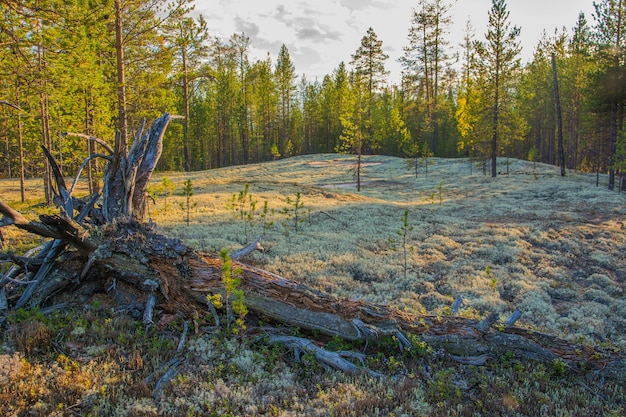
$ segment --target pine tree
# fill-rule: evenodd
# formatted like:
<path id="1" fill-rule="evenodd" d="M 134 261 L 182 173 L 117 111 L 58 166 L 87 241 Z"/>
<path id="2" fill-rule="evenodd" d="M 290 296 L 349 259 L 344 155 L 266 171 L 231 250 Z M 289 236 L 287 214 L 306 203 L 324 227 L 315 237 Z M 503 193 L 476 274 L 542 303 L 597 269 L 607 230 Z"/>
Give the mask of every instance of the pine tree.
<path id="1" fill-rule="evenodd" d="M 357 159 L 354 167 L 357 183 L 357 191 L 361 191 L 362 161 L 362 157 L 365 140 L 365 127 L 366 111 L 363 105 L 365 97 L 361 79 L 359 74 L 353 73 L 349 93 L 345 98 L 345 102 L 340 117 L 342 128 L 342 132 L 336 150 L 338 152 L 357 154 Z"/>
<path id="2" fill-rule="evenodd" d="M 253 103 L 253 117 L 255 128 L 254 153 L 256 162 L 267 160 L 271 157 L 271 147 L 278 142 L 276 129 L 274 127 L 276 123 L 278 108 L 278 97 L 276 85 L 273 75 L 271 61 L 268 55 L 267 59 L 258 61 L 253 64 L 251 69 L 252 75 Z"/>
<path id="3" fill-rule="evenodd" d="M 405 74 L 413 83 L 423 83 L 423 90 L 429 129 L 432 134 L 431 149 L 436 153 L 439 140 L 439 100 L 441 81 L 441 75 L 449 57 L 446 51 L 448 43 L 445 37 L 453 20 L 449 15 L 451 4 L 441 0 L 420 0 L 417 8 L 414 9 L 408 37 L 409 45 L 404 48 L 404 54 L 400 61 L 405 69 Z"/>
<path id="4" fill-rule="evenodd" d="M 374 139 L 373 134 L 374 129 L 372 123 L 372 111 L 375 99 L 374 95 L 381 87 L 389 72 L 385 68 L 384 63 L 388 56 L 382 50 L 382 41 L 380 41 L 371 26 L 367 31 L 366 35 L 362 38 L 360 46 L 352 57 L 352 62 L 358 83 L 354 84 L 365 88 L 365 97 L 361 104 L 365 107 L 365 126 L 366 137 L 363 146 L 369 150 L 376 145 L 373 144 Z"/>
<path id="5" fill-rule="evenodd" d="M 469 19 L 466 23 L 465 32 L 462 45 L 463 51 L 463 61 L 461 82 L 458 93 L 457 108 L 456 107 L 455 117 L 460 138 L 457 147 L 459 151 L 464 153 L 471 158 L 475 156 L 479 145 L 477 141 L 477 136 L 475 131 L 479 118 L 478 114 L 480 106 L 479 93 L 477 90 L 477 78 L 480 76 L 477 73 L 475 31 Z"/>
<path id="6" fill-rule="evenodd" d="M 284 43 L 280 49 L 275 69 L 275 74 L 276 86 L 278 90 L 278 111 L 280 120 L 279 129 L 279 143 L 277 144 L 279 152 L 284 155 L 287 154 L 287 149 L 288 139 L 291 132 L 291 119 L 292 105 L 294 98 L 294 94 L 296 90 L 296 82 L 295 67 L 290 57 L 287 47 Z"/>
<path id="7" fill-rule="evenodd" d="M 505 120 L 502 118 L 510 108 L 510 88 L 516 80 L 518 70 L 520 65 L 519 56 L 521 49 L 518 38 L 520 34 L 520 27 L 510 27 L 509 17 L 510 13 L 507 9 L 505 0 L 492 0 L 492 6 L 489 12 L 489 22 L 485 42 L 478 43 L 477 48 L 479 59 L 479 67 L 486 77 L 486 85 L 491 111 L 491 177 L 497 177 L 497 166 L 496 166 L 500 136 Z"/>
<path id="8" fill-rule="evenodd" d="M 243 33 L 239 34 L 234 34 L 231 38 L 230 43 L 235 52 L 235 59 L 238 65 L 238 78 L 239 90 L 237 108 L 237 123 L 239 126 L 239 133 L 241 145 L 242 157 L 242 163 L 245 164 L 249 163 L 249 123 L 248 119 L 249 107 L 249 86 L 248 75 L 250 67 L 247 54 L 250 46 L 250 38 Z"/>
<path id="9" fill-rule="evenodd" d="M 617 157 L 618 139 L 622 133 L 623 127 L 624 109 L 626 101 L 626 87 L 624 86 L 626 54 L 622 46 L 624 34 L 626 27 L 626 2 L 622 0 L 604 0 L 599 2 L 594 2 L 596 26 L 594 34 L 598 50 L 597 56 L 601 66 L 600 72 L 596 75 L 595 86 L 597 108 L 600 112 L 605 114 L 608 131 L 608 163 L 609 175 L 608 188 L 613 190 L 615 182 L 615 172 L 619 164 Z"/>
<path id="10" fill-rule="evenodd" d="M 589 81 L 589 73 L 591 70 L 591 36 L 587 21 L 584 13 L 580 13 L 572 34 L 569 44 L 568 58 L 568 65 L 571 82 L 571 104 L 567 118 L 571 121 L 571 138 L 569 142 L 568 152 L 569 156 L 569 167 L 572 169 L 578 169 L 581 163 L 584 143 L 580 143 L 586 135 L 582 134 L 585 115 L 586 99 L 585 101 L 584 93 Z"/>
<path id="11" fill-rule="evenodd" d="M 194 83 L 201 75 L 199 70 L 203 60 L 207 58 L 209 52 L 207 43 L 209 36 L 206 22 L 201 14 L 197 20 L 184 16 L 177 16 L 165 26 L 165 32 L 175 57 L 175 82 L 181 88 L 182 94 L 183 131 L 183 166 L 185 171 L 189 172 L 193 165 L 190 148 L 190 136 L 189 132 L 190 114 L 190 102 L 192 98 L 194 89 Z"/>

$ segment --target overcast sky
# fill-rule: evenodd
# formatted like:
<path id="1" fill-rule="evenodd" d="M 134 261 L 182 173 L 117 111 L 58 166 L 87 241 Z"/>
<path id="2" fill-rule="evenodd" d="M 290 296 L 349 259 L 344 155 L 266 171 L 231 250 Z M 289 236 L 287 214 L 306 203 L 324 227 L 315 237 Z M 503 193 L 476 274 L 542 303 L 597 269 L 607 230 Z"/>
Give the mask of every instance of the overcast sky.
<path id="1" fill-rule="evenodd" d="M 397 60 L 402 54 L 402 48 L 408 44 L 407 37 L 413 8 L 419 3 L 415 0 L 196 0 L 196 13 L 204 14 L 211 35 L 227 41 L 234 33 L 244 32 L 251 40 L 250 60 L 264 59 L 269 51 L 274 64 L 281 45 L 285 44 L 295 65 L 297 75 L 305 74 L 309 82 L 322 79 L 324 75 L 331 74 L 341 61 L 348 64 L 369 27 L 373 28 L 389 58 L 386 62 L 386 67 L 391 73 L 391 79 L 396 83 L 400 77 L 401 67 Z M 593 0 L 507 0 L 511 24 L 521 27 L 522 59 L 528 61 L 544 29 L 551 34 L 555 29 L 564 27 L 570 32 L 576 22 L 580 11 L 584 12 L 588 22 L 592 24 Z M 476 39 L 483 40 L 486 29 L 488 12 L 492 4 L 492 0 L 457 0 L 450 13 L 453 20 L 450 36 L 450 47 L 457 49 L 462 40 L 468 18 L 474 27 Z"/>

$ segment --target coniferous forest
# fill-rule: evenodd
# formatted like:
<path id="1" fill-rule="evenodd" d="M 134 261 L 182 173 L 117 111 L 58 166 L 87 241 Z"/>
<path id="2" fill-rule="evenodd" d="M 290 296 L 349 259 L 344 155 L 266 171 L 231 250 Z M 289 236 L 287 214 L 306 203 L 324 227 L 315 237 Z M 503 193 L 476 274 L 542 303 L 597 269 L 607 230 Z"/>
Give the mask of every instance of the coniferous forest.
<path id="1" fill-rule="evenodd" d="M 185 117 L 168 129 L 158 169 L 192 171 L 259 162 L 291 156 L 323 152 L 378 154 L 415 158 L 431 154 L 438 157 L 472 157 L 487 162 L 501 156 L 538 161 L 584 171 L 609 173 L 609 188 L 614 188 L 624 164 L 624 77 L 626 58 L 624 43 L 626 4 L 612 0 L 596 1 L 593 16 L 582 15 L 570 27 L 543 34 L 529 63 L 521 63 L 520 28 L 513 26 L 505 0 L 493 0 L 487 28 L 474 28 L 468 20 L 462 47 L 450 42 L 451 2 L 443 0 L 417 0 L 406 18 L 412 20 L 402 55 L 403 76 L 399 85 L 391 84 L 384 64 L 389 58 L 383 51 L 384 40 L 370 27 L 353 53 L 322 79 L 311 80 L 299 74 L 284 43 L 276 59 L 250 60 L 249 51 L 254 39 L 240 32 L 227 39 L 215 39 L 204 19 L 193 12 L 193 1 L 117 0 L 7 1 L 1 3 L 0 41 L 0 171 L 3 177 L 44 177 L 47 199 L 51 199 L 49 168 L 39 145 L 49 148 L 66 174 L 76 173 L 89 154 L 99 153 L 97 142 L 85 140 L 85 136 L 130 143 L 144 118 L 150 121 L 165 111 Z M 92 186 L 97 187 L 104 161 L 92 157 L 86 167 Z M 497 167 L 485 164 L 495 177 Z"/>
<path id="2" fill-rule="evenodd" d="M 592 16 L 580 15 L 569 27 L 543 33 L 529 62 L 523 62 L 520 32 L 504 0 L 492 0 L 485 28 L 466 23 L 462 45 L 452 42 L 453 0 L 416 0 L 405 16 L 410 25 L 400 56 L 390 57 L 374 26 L 367 28 L 348 56 L 321 79 L 308 79 L 296 66 L 284 42 L 276 56 L 253 58 L 255 39 L 243 32 L 219 39 L 190 0 L 1 0 L 0 5 L 0 373 L 0 415 L 197 416 L 623 416 L 626 408 L 626 265 L 626 207 L 619 191 L 626 189 L 626 138 L 623 131 L 626 100 L 626 0 L 596 0 Z M 393 58 L 403 69 L 400 81 L 393 80 L 387 68 Z M 368 177 L 361 191 L 361 166 Z"/>

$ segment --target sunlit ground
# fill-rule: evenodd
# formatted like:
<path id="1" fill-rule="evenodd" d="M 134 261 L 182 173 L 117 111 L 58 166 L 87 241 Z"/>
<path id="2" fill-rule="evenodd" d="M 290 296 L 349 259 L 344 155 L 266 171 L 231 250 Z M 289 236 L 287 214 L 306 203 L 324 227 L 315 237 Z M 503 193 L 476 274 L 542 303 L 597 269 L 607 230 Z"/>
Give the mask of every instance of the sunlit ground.
<path id="1" fill-rule="evenodd" d="M 361 192 L 356 191 L 352 156 L 334 155 L 305 156 L 255 165 L 191 173 L 160 173 L 154 177 L 150 189 L 157 195 L 149 215 L 163 234 L 180 238 L 200 251 L 215 253 L 224 247 L 233 252 L 262 235 L 265 252 L 255 252 L 246 261 L 278 274 L 338 295 L 389 304 L 419 312 L 441 313 L 460 295 L 464 299 L 461 314 L 474 316 L 496 311 L 504 318 L 517 309 L 523 313 L 521 323 L 573 340 L 626 348 L 626 278 L 625 195 L 606 190 L 606 176 L 596 188 L 595 175 L 570 172 L 562 179 L 556 167 L 515 160 L 499 160 L 499 176 L 493 179 L 465 160 L 431 159 L 427 169 L 407 170 L 403 159 L 382 156 L 364 157 Z M 386 415 L 460 415 L 463 410 L 479 415 L 555 415 L 560 406 L 567 416 L 623 412 L 623 391 L 617 392 L 606 410 L 600 397 L 552 378 L 549 370 L 524 365 L 513 360 L 499 361 L 496 377 L 482 370 L 448 368 L 450 364 L 439 362 L 435 370 L 413 369 L 416 377 L 387 386 L 383 383 L 296 368 L 271 358 L 272 352 L 259 353 L 238 342 L 218 343 L 202 337 L 190 344 L 190 354 L 197 365 L 175 384 L 159 402 L 147 397 L 124 402 L 129 393 L 119 394 L 114 401 L 96 395 L 102 415 L 175 415 L 182 410 L 205 410 L 198 415 L 328 415 L 384 415 L 373 410 L 387 410 Z M 42 196 L 41 180 L 27 181 L 28 203 L 21 204 L 16 180 L 0 180 L 0 197 L 33 218 L 36 213 L 34 196 Z M 3 229 L 9 247 L 27 247 L 30 237 L 11 228 Z M 192 192 L 187 225 L 187 203 L 183 192 L 186 179 L 191 180 Z M 175 186 L 170 196 L 162 188 L 164 177 Z M 20 360 L 3 355 L 7 368 Z M 404 211 L 408 209 L 408 225 L 402 222 Z M 587 396 L 583 405 L 571 400 Z M 214 368 L 222 362 L 233 368 Z"/>

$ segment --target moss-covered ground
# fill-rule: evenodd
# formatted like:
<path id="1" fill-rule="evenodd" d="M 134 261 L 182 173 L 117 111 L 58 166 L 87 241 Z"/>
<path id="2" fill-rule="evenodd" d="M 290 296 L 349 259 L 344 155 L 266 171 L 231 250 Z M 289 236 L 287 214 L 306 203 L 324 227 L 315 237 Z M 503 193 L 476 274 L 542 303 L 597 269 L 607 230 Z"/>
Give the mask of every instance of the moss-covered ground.
<path id="1" fill-rule="evenodd" d="M 596 175 L 570 172 L 562 179 L 557 167 L 516 160 L 499 160 L 499 177 L 491 179 L 465 159 L 431 159 L 427 170 L 407 171 L 403 159 L 380 156 L 366 157 L 361 192 L 355 191 L 352 156 L 328 154 L 290 158 L 274 162 L 194 173 L 158 173 L 150 185 L 156 201 L 150 207 L 150 216 L 162 234 L 180 238 L 195 249 L 216 255 L 223 247 L 232 252 L 263 235 L 264 252 L 256 252 L 245 261 L 335 295 L 389 304 L 414 311 L 447 315 L 456 296 L 463 296 L 462 315 L 479 316 L 495 311 L 504 318 L 517 309 L 522 312 L 521 324 L 581 343 L 591 343 L 622 351 L 626 350 L 626 230 L 626 195 L 606 189 L 603 176 L 596 187 Z M 626 414 L 625 381 L 575 375 L 557 363 L 550 365 L 522 362 L 513 357 L 495 358 L 482 367 L 459 365 L 437 351 L 411 357 L 380 347 L 367 346 L 368 365 L 389 375 L 381 379 L 349 376 L 323 369 L 308 357 L 298 364 L 291 353 L 247 337 L 202 332 L 206 318 L 199 317 L 191 330 L 178 376 L 154 396 L 154 384 L 176 351 L 183 324 L 179 318 L 167 317 L 147 332 L 138 320 L 115 310 L 105 298 L 46 315 L 39 311 L 12 313 L 2 325 L 2 350 L 0 354 L 0 415 L 39 415 L 148 416 L 165 415 L 252 416 L 620 416 Z M 16 180 L 0 180 L 1 198 L 33 219 L 42 209 L 40 180 L 27 180 L 28 202 L 20 203 Z M 4 229 L 5 249 L 22 252 L 36 243 L 32 237 L 9 227 Z M 186 200 L 183 194 L 185 180 L 192 180 L 188 224 Z M 403 228 L 403 214 L 408 210 L 408 228 Z"/>

